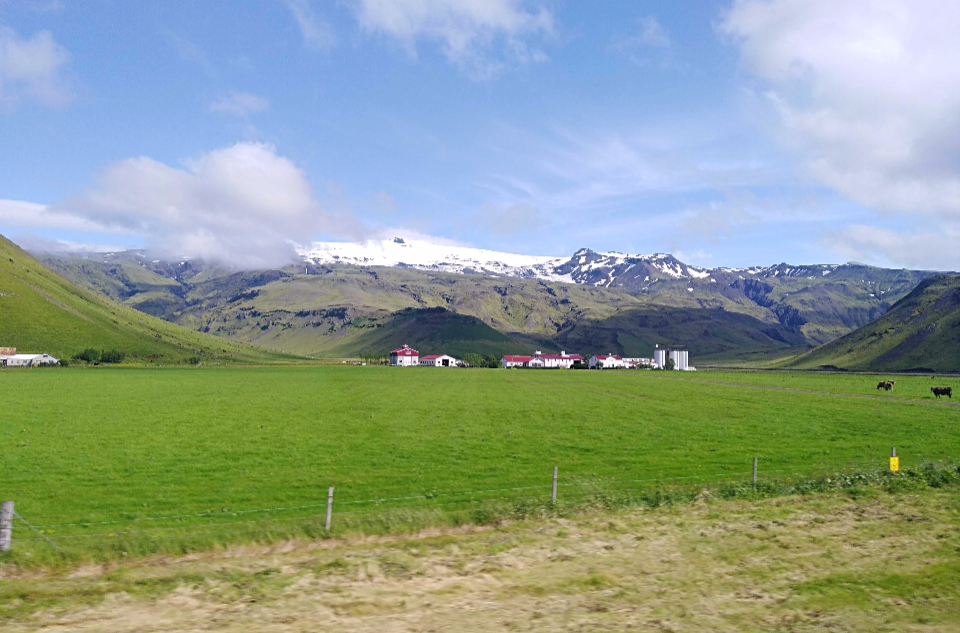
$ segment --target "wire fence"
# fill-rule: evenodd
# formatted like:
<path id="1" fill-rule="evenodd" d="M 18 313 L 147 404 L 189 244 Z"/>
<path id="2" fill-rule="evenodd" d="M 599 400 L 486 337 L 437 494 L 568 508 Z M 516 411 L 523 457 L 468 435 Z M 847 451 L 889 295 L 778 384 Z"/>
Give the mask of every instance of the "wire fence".
<path id="1" fill-rule="evenodd" d="M 375 495 L 354 497 L 349 489 L 331 491 L 327 500 L 311 499 L 285 505 L 272 504 L 265 507 L 208 509 L 203 511 L 178 510 L 150 514 L 141 510 L 114 514 L 32 515 L 15 510 L 13 502 L 5 502 L 0 517 L 0 550 L 23 549 L 36 552 L 40 547 L 63 554 L 98 551 L 146 553 L 171 549 L 186 550 L 247 539 L 264 540 L 301 535 L 321 538 L 338 533 L 354 531 L 392 532 L 445 524 L 483 523 L 501 517 L 542 515 L 564 509 L 614 503 L 619 506 L 639 505 L 674 494 L 694 495 L 700 489 L 740 486 L 745 490 L 772 490 L 774 482 L 831 481 L 830 476 L 869 477 L 895 465 L 884 460 L 870 459 L 859 464 L 771 469 L 761 468 L 671 477 L 602 476 L 594 473 L 547 477 L 544 483 L 518 482 L 497 487 L 484 486 L 473 489 L 382 491 Z M 913 459 L 916 465 L 925 460 Z"/>

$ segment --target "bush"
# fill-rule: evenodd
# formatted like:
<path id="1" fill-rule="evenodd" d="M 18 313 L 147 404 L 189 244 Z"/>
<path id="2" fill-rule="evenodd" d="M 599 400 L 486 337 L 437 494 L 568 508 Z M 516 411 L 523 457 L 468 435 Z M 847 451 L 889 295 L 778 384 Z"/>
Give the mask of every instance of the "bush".
<path id="1" fill-rule="evenodd" d="M 186 362 L 191 365 L 200 365 L 201 363 L 201 358 L 197 356 L 193 356 L 188 358 Z"/>
<path id="2" fill-rule="evenodd" d="M 70 362 L 68 359 L 64 358 L 59 360 L 59 366 L 64 367 L 65 367 L 69 366 Z"/>
<path id="3" fill-rule="evenodd" d="M 101 358 L 101 351 L 90 347 L 79 352 L 73 356 L 73 359 L 93 363 L 100 362 Z"/>
<path id="4" fill-rule="evenodd" d="M 118 350 L 104 350 L 101 354 L 100 358 L 101 362 L 106 363 L 119 363 L 123 361 L 126 356 L 125 352 Z"/>

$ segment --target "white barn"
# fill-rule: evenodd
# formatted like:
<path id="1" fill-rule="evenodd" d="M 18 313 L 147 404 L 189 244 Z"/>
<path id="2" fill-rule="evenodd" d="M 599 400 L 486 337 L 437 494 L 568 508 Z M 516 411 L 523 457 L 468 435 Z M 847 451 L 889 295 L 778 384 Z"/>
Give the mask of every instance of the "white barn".
<path id="1" fill-rule="evenodd" d="M 624 368 L 625 366 L 622 356 L 611 354 L 594 355 L 589 360 L 589 368 L 593 369 L 598 368 L 603 369 Z"/>
<path id="2" fill-rule="evenodd" d="M 33 367 L 41 365 L 54 365 L 59 364 L 59 360 L 47 354 L 16 354 L 8 356 L 0 356 L 0 366 L 7 367 Z"/>
<path id="3" fill-rule="evenodd" d="M 427 355 L 419 357 L 419 365 L 422 366 L 445 367 L 456 367 L 458 362 L 456 358 L 445 354 L 439 355 Z"/>
<path id="4" fill-rule="evenodd" d="M 419 352 L 405 344 L 400 348 L 390 351 L 390 366 L 415 366 L 419 364 Z"/>

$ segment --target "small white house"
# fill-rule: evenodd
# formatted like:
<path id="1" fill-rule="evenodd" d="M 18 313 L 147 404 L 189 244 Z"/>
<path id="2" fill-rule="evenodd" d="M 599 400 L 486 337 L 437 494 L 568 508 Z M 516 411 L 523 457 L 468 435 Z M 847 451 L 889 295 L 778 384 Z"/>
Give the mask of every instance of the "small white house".
<path id="1" fill-rule="evenodd" d="M 400 348 L 390 351 L 390 366 L 415 366 L 419 364 L 419 352 L 405 344 Z"/>
<path id="2" fill-rule="evenodd" d="M 618 355 L 612 354 L 602 354 L 593 356 L 588 360 L 589 368 L 594 369 L 598 368 L 602 369 L 625 368 L 623 358 Z"/>
<path id="3" fill-rule="evenodd" d="M 444 354 L 440 355 L 427 355 L 419 357 L 419 365 L 422 366 L 445 367 L 457 367 L 457 359 L 451 356 Z"/>
<path id="4" fill-rule="evenodd" d="M 0 357 L 0 366 L 7 367 L 33 367 L 41 365 L 55 365 L 59 363 L 58 359 L 47 354 L 17 354 L 13 355 Z"/>
<path id="5" fill-rule="evenodd" d="M 523 367 L 533 358 L 532 356 L 518 355 L 504 355 L 501 359 L 500 363 L 503 368 Z"/>

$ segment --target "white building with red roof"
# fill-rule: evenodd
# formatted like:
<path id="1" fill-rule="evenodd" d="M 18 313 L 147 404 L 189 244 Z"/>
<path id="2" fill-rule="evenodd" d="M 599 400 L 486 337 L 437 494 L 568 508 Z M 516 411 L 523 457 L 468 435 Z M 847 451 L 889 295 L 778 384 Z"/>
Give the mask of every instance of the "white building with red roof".
<path id="1" fill-rule="evenodd" d="M 569 369 L 577 362 L 583 362 L 584 358 L 580 355 L 576 354 L 567 354 L 564 350 L 557 354 L 544 354 L 540 351 L 536 351 L 533 356 L 509 355 L 502 356 L 501 365 L 505 368 L 515 367 L 536 368 L 562 368 Z"/>
<path id="2" fill-rule="evenodd" d="M 419 352 L 405 344 L 400 348 L 390 351 L 390 366 L 417 366 L 419 363 Z"/>
<path id="3" fill-rule="evenodd" d="M 458 362 L 456 358 L 445 354 L 438 355 L 424 355 L 419 358 L 419 365 L 422 366 L 447 367 L 456 367 Z"/>
<path id="4" fill-rule="evenodd" d="M 504 355 L 501 359 L 501 366 L 505 368 L 518 367 L 525 367 L 528 362 L 533 359 L 533 356 L 515 355 Z"/>
<path id="5" fill-rule="evenodd" d="M 589 368 L 593 369 L 598 368 L 603 369 L 624 368 L 625 364 L 623 358 L 618 355 L 612 353 L 608 354 L 600 354 L 592 356 L 589 360 Z"/>

